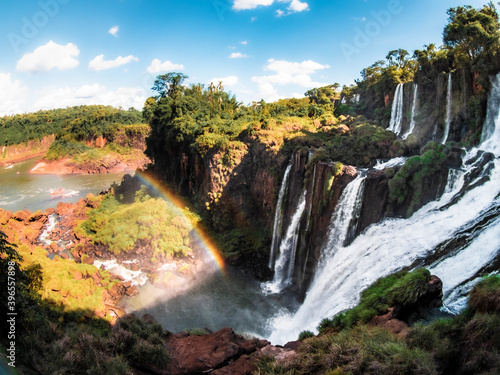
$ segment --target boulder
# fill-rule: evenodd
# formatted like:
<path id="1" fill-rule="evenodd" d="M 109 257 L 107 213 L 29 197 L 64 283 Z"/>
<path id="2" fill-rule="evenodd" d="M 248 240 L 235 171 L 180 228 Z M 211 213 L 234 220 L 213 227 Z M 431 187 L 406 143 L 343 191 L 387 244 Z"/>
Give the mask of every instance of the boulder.
<path id="1" fill-rule="evenodd" d="M 236 369 L 247 371 L 250 367 L 242 356 L 255 352 L 260 348 L 267 343 L 256 339 L 250 340 L 245 340 L 242 336 L 236 335 L 231 328 L 225 328 L 217 332 L 202 336 L 171 335 L 167 340 L 167 349 L 171 356 L 171 360 L 167 373 L 175 375 L 200 373 L 209 372 L 216 370 L 218 374 L 241 374 Z M 243 374 L 249 373 L 247 372 L 240 372 Z M 222 369 L 228 366 L 225 370 Z"/>

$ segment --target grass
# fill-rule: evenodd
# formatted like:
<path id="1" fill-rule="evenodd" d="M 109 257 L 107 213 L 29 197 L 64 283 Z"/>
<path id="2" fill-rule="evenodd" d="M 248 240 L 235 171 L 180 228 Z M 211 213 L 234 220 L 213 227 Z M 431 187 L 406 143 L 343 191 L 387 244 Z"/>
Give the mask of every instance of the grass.
<path id="1" fill-rule="evenodd" d="M 132 252 L 139 245 L 152 247 L 154 256 L 172 257 L 177 256 L 181 257 L 190 253 L 189 240 L 189 234 L 198 218 L 189 211 L 179 209 L 170 203 L 158 198 L 150 198 L 140 189 L 134 203 L 128 204 L 120 204 L 112 194 L 108 194 L 97 208 L 90 211 L 88 219 L 80 224 L 75 232 L 90 239 L 95 243 L 100 243 L 108 246 L 110 251 L 116 254 Z"/>

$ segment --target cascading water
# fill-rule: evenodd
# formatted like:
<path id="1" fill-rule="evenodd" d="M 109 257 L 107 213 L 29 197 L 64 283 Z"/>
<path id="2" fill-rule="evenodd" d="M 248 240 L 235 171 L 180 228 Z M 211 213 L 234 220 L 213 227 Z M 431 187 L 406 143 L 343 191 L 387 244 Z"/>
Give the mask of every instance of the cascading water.
<path id="1" fill-rule="evenodd" d="M 285 236 L 281 242 L 279 250 L 278 258 L 275 265 L 275 274 L 273 280 L 262 285 L 263 290 L 268 293 L 279 293 L 285 287 L 291 283 L 291 276 L 292 278 L 295 257 L 297 246 L 297 241 L 299 232 L 300 220 L 305 210 L 306 202 L 306 191 L 305 189 L 300 198 L 297 208 L 287 229 Z"/>
<path id="2" fill-rule="evenodd" d="M 402 122 L 403 118 L 403 93 L 404 83 L 399 83 L 396 89 L 392 106 L 391 117 L 390 124 L 388 129 L 398 135 L 401 133 Z"/>
<path id="3" fill-rule="evenodd" d="M 277 344 L 297 339 L 299 333 L 304 330 L 314 330 L 323 318 L 333 316 L 356 305 L 361 292 L 378 279 L 414 264 L 423 264 L 441 246 L 462 235 L 468 239 L 428 265 L 429 270 L 443 281 L 446 304 L 451 305 L 462 299 L 461 289 L 470 289 L 472 282 L 492 261 L 500 257 L 500 173 L 500 76 L 494 82 L 488 105 L 488 122 L 485 126 L 483 142 L 479 149 L 493 153 L 496 157 L 489 157 L 476 149 L 469 151 L 461 172 L 450 172 L 450 181 L 443 196 L 438 200 L 427 204 L 408 219 L 388 218 L 369 227 L 348 246 L 339 246 L 333 251 L 326 251 L 302 306 L 292 315 L 282 315 L 275 317 L 272 323 L 274 330 L 269 339 Z M 331 232 L 328 242 L 338 243 Z M 470 161 L 482 156 L 484 163 Z"/>
<path id="4" fill-rule="evenodd" d="M 410 125 L 408 131 L 404 134 L 403 138 L 405 139 L 410 135 L 412 134 L 415 128 L 416 124 L 416 111 L 418 92 L 418 86 L 415 82 L 414 85 L 414 89 L 412 107 L 411 112 L 411 116 Z"/>
<path id="5" fill-rule="evenodd" d="M 484 126 L 481 138 L 482 144 L 482 149 L 493 153 L 498 157 L 500 154 L 500 115 L 499 117 L 500 109 L 500 74 L 492 79 L 492 88 L 488 100 L 488 107 L 486 122 Z"/>
<path id="6" fill-rule="evenodd" d="M 452 92 L 452 75 L 450 72 L 448 75 L 447 100 L 446 115 L 445 123 L 445 127 L 442 140 L 440 143 L 445 144 L 448 139 L 449 135 L 451 119 L 451 114 Z"/>
<path id="7" fill-rule="evenodd" d="M 279 245 L 281 238 L 281 230 L 283 218 L 283 212 L 282 207 L 284 196 L 288 182 L 288 178 L 293 164 L 293 158 L 291 158 L 289 163 L 285 171 L 279 193 L 276 208 L 274 220 L 272 241 L 271 248 L 269 263 L 269 268 L 273 269 L 276 258 L 276 255 L 278 251 Z"/>

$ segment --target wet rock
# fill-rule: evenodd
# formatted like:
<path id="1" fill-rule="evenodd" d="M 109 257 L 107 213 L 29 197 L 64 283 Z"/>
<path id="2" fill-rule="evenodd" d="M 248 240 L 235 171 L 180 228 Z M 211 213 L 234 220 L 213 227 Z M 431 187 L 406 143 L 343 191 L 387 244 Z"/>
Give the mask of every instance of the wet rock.
<path id="1" fill-rule="evenodd" d="M 29 217 L 31 214 L 29 211 L 25 210 L 21 211 L 19 211 L 13 214 L 12 218 L 17 221 L 23 222 L 27 221 Z"/>
<path id="2" fill-rule="evenodd" d="M 203 336 L 187 336 L 171 335 L 167 341 L 167 348 L 172 358 L 167 373 L 177 375 L 210 372 L 216 369 L 218 374 L 239 374 L 239 372 L 227 372 L 233 371 L 237 368 L 249 368 L 245 362 L 245 358 L 238 361 L 244 355 L 250 354 L 258 350 L 264 344 L 259 340 L 246 340 L 242 337 L 235 334 L 231 328 L 226 328 L 214 333 Z M 227 366 L 226 370 L 222 369 Z M 241 372 L 244 374 L 248 372 Z"/>
<path id="3" fill-rule="evenodd" d="M 12 217 L 13 216 L 12 212 L 8 211 L 6 211 L 0 208 L 0 225 L 4 225 L 7 224 Z"/>

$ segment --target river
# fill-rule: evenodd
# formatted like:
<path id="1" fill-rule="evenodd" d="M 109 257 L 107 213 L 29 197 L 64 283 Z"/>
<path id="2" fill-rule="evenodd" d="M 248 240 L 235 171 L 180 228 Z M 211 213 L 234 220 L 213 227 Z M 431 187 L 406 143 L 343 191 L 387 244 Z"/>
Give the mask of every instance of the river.
<path id="1" fill-rule="evenodd" d="M 48 208 L 55 208 L 59 202 L 76 203 L 79 199 L 84 198 L 90 193 L 97 194 L 109 188 L 113 182 L 119 183 L 126 172 L 103 174 L 81 174 L 59 175 L 42 175 L 30 174 L 29 172 L 37 163 L 38 159 L 30 159 L 30 160 L 12 165 L 8 167 L 0 167 L 0 208 L 14 212 L 26 209 L 32 212 L 39 210 L 45 211 Z M 59 195 L 51 195 L 51 192 L 59 189 L 64 189 L 63 193 Z"/>

